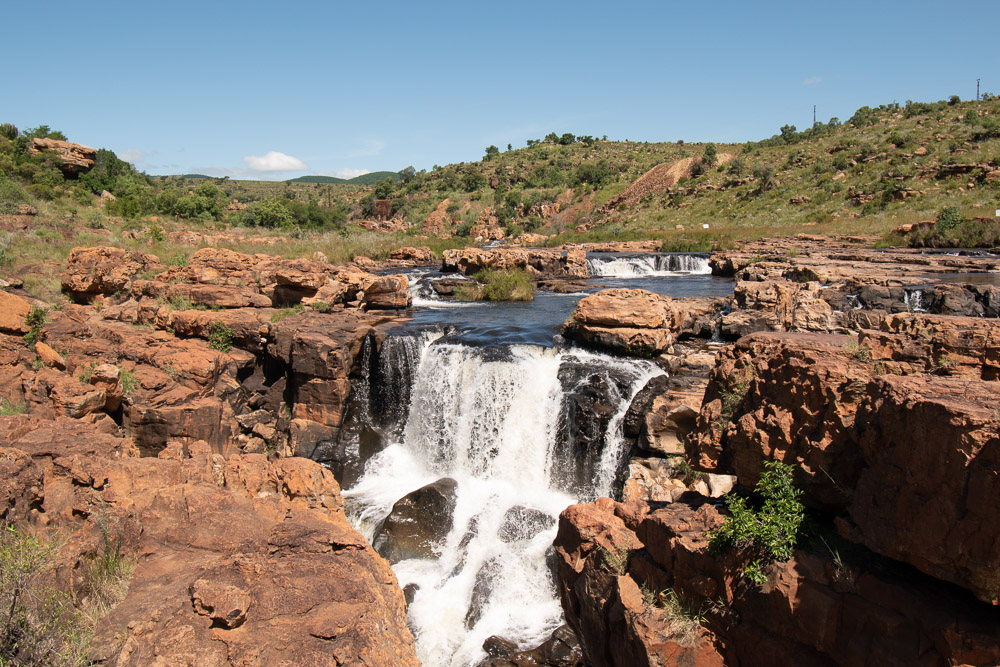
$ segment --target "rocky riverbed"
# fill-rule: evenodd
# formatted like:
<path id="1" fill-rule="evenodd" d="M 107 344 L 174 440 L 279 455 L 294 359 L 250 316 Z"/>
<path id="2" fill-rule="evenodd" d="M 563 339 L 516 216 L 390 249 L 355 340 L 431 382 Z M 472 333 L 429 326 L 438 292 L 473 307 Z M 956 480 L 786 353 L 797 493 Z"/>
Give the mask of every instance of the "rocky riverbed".
<path id="1" fill-rule="evenodd" d="M 525 506 L 501 521 L 499 542 L 517 545 L 547 534 L 556 538 L 547 560 L 568 626 L 536 633 L 551 637 L 538 647 L 495 635 L 470 654 L 489 665 L 786 664 L 1000 664 L 998 500 L 1000 496 L 1000 326 L 1000 256 L 871 250 L 864 239 L 801 237 L 760 242 L 710 258 L 711 270 L 734 278 L 732 297 L 675 297 L 622 287 L 582 296 L 561 334 L 569 341 L 615 357 L 624 370 L 634 356 L 650 371 L 595 371 L 575 357 L 550 369 L 561 417 L 548 426 L 568 448 L 559 483 L 576 493 L 610 456 L 609 497 L 572 505 L 559 516 Z M 0 509 L 6 522 L 58 542 L 57 581 L 81 601 L 89 595 L 86 567 L 101 552 L 106 526 L 114 525 L 135 568 L 121 602 L 105 616 L 90 648 L 92 661 L 119 664 L 418 664 L 403 592 L 390 565 L 412 549 L 440 553 L 442 536 L 411 534 L 431 507 L 441 519 L 456 507 L 454 478 L 416 496 L 401 489 L 373 547 L 348 521 L 338 479 L 354 484 L 371 458 L 403 431 L 419 356 L 395 337 L 411 316 L 407 276 L 389 273 L 430 259 L 421 249 L 402 249 L 389 265 L 330 265 L 322 256 L 294 261 L 206 247 L 185 266 L 166 266 L 159 257 L 112 248 L 79 248 L 70 255 L 62 286 L 74 303 L 56 310 L 16 290 L 0 293 L 0 396 L 9 415 L 0 417 Z M 736 558 L 709 550 L 707 533 L 725 520 L 719 497 L 735 488 L 752 488 L 770 459 L 792 465 L 811 519 L 824 527 L 827 548 L 802 547 L 790 561 L 769 565 L 764 585 L 740 580 Z M 518 267 L 555 282 L 588 278 L 588 252 L 610 248 L 467 249 L 445 255 L 443 270 Z M 700 610 L 700 622 L 681 633 L 667 608 L 649 604 L 648 591 L 669 589 Z M 467 366 L 503 361 L 509 353 L 458 351 Z M 499 588 L 477 587 L 481 615 Z M 465 564 L 475 532 L 454 553 Z M 531 352 L 532 364 L 548 364 L 546 353 Z M 607 553 L 623 555 L 615 567 L 607 566 Z M 466 628 L 480 622 L 462 611 Z"/>

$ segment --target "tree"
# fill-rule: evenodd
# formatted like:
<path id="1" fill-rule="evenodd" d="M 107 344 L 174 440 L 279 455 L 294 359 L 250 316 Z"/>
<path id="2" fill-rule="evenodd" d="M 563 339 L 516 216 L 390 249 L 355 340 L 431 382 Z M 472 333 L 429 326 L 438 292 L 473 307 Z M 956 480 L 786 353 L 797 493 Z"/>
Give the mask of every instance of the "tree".
<path id="1" fill-rule="evenodd" d="M 559 142 L 559 136 L 555 132 L 551 132 L 545 136 L 544 141 L 549 142 L 554 144 Z"/>
<path id="2" fill-rule="evenodd" d="M 507 145 L 507 151 L 513 150 L 512 149 L 512 145 L 513 144 L 509 143 Z"/>
<path id="3" fill-rule="evenodd" d="M 416 174 L 415 168 L 413 166 L 409 166 L 398 172 L 401 179 L 404 184 L 408 184 L 415 178 Z"/>
<path id="4" fill-rule="evenodd" d="M 714 143 L 709 142 L 705 146 L 702 159 L 702 163 L 708 168 L 715 166 L 717 159 L 717 149 Z"/>
<path id="5" fill-rule="evenodd" d="M 498 155 L 499 155 L 499 149 L 494 145 L 489 145 L 485 150 L 485 155 L 484 159 L 489 160 Z"/>
<path id="6" fill-rule="evenodd" d="M 772 166 L 765 164 L 754 165 L 753 174 L 758 183 L 760 192 L 764 192 L 770 190 L 774 185 L 774 180 L 775 172 Z"/>
<path id="7" fill-rule="evenodd" d="M 377 182 L 374 189 L 374 199 L 386 199 L 390 197 L 394 188 L 394 181 L 388 177 Z"/>
<path id="8" fill-rule="evenodd" d="M 0 135 L 7 139 L 12 141 L 18 137 L 19 133 L 18 128 L 14 125 L 10 123 L 4 123 L 0 125 Z"/>
<path id="9" fill-rule="evenodd" d="M 559 145 L 569 145 L 575 142 L 576 138 L 572 133 L 564 133 L 558 140 Z"/>

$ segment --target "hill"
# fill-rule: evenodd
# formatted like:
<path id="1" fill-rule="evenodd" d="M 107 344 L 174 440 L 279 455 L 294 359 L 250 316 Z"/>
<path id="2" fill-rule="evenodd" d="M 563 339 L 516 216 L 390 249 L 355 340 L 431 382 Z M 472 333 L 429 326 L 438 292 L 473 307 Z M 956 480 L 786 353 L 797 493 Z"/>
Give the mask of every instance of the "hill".
<path id="1" fill-rule="evenodd" d="M 398 172 L 384 171 L 378 171 L 369 173 L 344 181 L 348 184 L 355 185 L 373 185 L 378 182 L 387 178 L 393 181 L 399 181 L 401 177 Z"/>
<path id="2" fill-rule="evenodd" d="M 346 179 L 328 176 L 318 175 L 308 175 L 286 180 L 287 183 L 309 183 L 332 184 L 344 184 L 348 182 Z"/>

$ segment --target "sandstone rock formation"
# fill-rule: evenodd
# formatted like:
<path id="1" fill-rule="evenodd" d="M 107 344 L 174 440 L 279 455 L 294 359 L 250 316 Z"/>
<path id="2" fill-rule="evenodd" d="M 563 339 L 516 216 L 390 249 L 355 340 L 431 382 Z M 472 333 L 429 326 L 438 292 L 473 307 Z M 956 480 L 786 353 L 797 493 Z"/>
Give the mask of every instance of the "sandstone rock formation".
<path id="1" fill-rule="evenodd" d="M 84 600 L 89 594 L 86 564 L 102 550 L 101 530 L 113 530 L 121 539 L 124 556 L 136 562 L 121 603 L 101 622 L 90 648 L 90 658 L 101 664 L 314 664 L 417 665 L 401 593 L 388 566 L 346 522 L 338 486 L 330 472 L 309 460 L 290 458 L 271 463 L 262 455 L 222 457 L 211 454 L 206 443 L 172 444 L 156 458 L 138 458 L 131 440 L 105 435 L 72 419 L 49 421 L 25 415 L 0 418 L 0 466 L 8 473 L 0 490 L 0 515 L 64 534 L 60 554 L 66 585 Z"/>
<path id="2" fill-rule="evenodd" d="M 556 542 L 561 600 L 570 626 L 578 633 L 588 659 L 593 665 L 736 664 L 743 666 L 867 664 L 874 660 L 883 665 L 946 664 L 991 665 L 1000 661 L 1000 611 L 968 598 L 952 586 L 912 578 L 845 556 L 835 561 L 828 552 L 798 550 L 792 560 L 769 567 L 767 582 L 758 588 L 738 580 L 734 561 L 710 552 L 706 533 L 724 521 L 718 507 L 693 493 L 664 507 L 643 503 L 619 504 L 603 498 L 591 504 L 571 506 L 561 514 Z M 705 620 L 696 624 L 679 612 L 655 604 L 655 595 L 642 594 L 670 588 L 687 609 Z"/>
<path id="3" fill-rule="evenodd" d="M 864 332 L 859 339 L 811 334 L 754 334 L 722 354 L 710 380 L 696 431 L 688 441 L 688 453 L 698 468 L 737 475 L 741 484 L 752 487 L 768 458 L 793 464 L 807 503 L 827 511 L 847 511 L 847 518 L 840 521 L 841 534 L 881 554 L 909 563 L 929 575 L 961 585 L 987 601 L 1000 601 L 1000 588 L 994 575 L 1000 556 L 1000 521 L 995 504 L 984 500 L 999 493 L 1000 459 L 996 435 L 1000 411 L 1000 389 L 993 380 L 998 330 L 994 322 L 899 314 L 884 321 L 885 332 Z M 942 376 L 933 360 L 947 358 Z M 959 339 L 962 329 L 978 333 Z"/>
<path id="4" fill-rule="evenodd" d="M 718 317 L 728 303 L 727 299 L 694 298 L 674 299 L 638 289 L 613 288 L 599 291 L 582 299 L 570 319 L 563 327 L 565 337 L 596 347 L 631 354 L 655 356 L 667 350 L 678 338 L 696 335 L 711 337 Z"/>
<path id="5" fill-rule="evenodd" d="M 52 153 L 57 157 L 56 165 L 66 176 L 75 177 L 90 170 L 93 166 L 98 150 L 70 142 L 44 138 L 34 138 L 29 149 L 29 154 Z"/>

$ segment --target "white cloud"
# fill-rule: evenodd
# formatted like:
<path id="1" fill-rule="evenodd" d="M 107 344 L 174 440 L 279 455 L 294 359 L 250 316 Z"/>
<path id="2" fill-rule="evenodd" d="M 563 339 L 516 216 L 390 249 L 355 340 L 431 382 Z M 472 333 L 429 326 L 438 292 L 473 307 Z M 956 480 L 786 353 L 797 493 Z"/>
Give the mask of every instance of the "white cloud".
<path id="1" fill-rule="evenodd" d="M 324 172 L 320 175 L 331 176 L 344 179 L 351 179 L 366 174 L 371 173 L 369 169 L 349 168 L 345 168 L 334 172 Z"/>
<path id="2" fill-rule="evenodd" d="M 823 77 L 817 76 L 811 77 L 803 80 L 802 85 L 806 86 L 810 85 L 817 84 L 823 81 Z"/>
<path id="3" fill-rule="evenodd" d="M 243 158 L 244 161 L 252 171 L 261 172 L 271 172 L 302 171 L 308 168 L 306 164 L 297 158 L 275 151 L 271 151 L 262 156 L 255 156 L 251 155 Z"/>
<path id="4" fill-rule="evenodd" d="M 143 161 L 145 157 L 145 153 L 139 149 L 129 148 L 122 153 L 119 158 L 127 162 L 134 163 L 138 163 Z"/>

